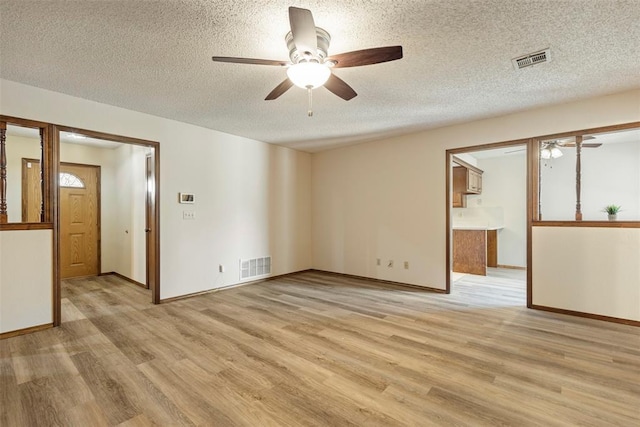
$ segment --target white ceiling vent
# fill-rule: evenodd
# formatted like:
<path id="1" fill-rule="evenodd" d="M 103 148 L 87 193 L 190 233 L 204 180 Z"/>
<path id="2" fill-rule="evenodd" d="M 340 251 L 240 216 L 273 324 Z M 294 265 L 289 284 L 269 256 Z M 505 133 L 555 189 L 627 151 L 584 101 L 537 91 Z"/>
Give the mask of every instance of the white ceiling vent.
<path id="1" fill-rule="evenodd" d="M 515 69 L 518 70 L 523 68 L 541 63 L 547 62 L 551 62 L 551 56 L 549 48 L 543 50 L 516 58 L 512 59 L 512 63 Z"/>

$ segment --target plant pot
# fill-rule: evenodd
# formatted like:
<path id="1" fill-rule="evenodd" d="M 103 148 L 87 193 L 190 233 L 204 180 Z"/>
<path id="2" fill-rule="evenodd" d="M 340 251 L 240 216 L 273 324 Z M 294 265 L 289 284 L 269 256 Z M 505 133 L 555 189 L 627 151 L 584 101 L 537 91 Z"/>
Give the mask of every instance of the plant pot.
<path id="1" fill-rule="evenodd" d="M 617 220 L 617 214 L 608 214 L 608 217 L 609 221 L 613 221 Z"/>

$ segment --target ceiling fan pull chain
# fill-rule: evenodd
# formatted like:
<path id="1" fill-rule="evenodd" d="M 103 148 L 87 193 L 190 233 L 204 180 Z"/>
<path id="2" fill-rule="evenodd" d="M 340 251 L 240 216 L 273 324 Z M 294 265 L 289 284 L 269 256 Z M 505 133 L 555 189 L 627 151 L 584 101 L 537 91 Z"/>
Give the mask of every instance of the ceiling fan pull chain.
<path id="1" fill-rule="evenodd" d="M 308 95 L 308 117 L 312 117 L 313 116 L 312 105 L 312 87 L 310 86 L 307 87 Z"/>

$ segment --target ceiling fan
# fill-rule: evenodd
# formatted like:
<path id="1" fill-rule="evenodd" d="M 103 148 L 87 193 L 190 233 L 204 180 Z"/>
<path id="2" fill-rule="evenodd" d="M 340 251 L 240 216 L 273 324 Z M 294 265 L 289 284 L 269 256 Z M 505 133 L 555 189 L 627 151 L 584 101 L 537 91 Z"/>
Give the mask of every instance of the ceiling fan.
<path id="1" fill-rule="evenodd" d="M 329 56 L 328 51 L 331 38 L 328 32 L 316 26 L 310 10 L 294 7 L 289 7 L 289 18 L 291 31 L 286 35 L 285 39 L 289 53 L 290 61 L 285 61 L 245 58 L 213 56 L 213 61 L 233 63 L 278 66 L 287 68 L 287 78 L 277 86 L 266 96 L 265 100 L 273 100 L 278 98 L 294 85 L 307 90 L 309 97 L 309 108 L 308 115 L 312 117 L 311 102 L 311 90 L 323 86 L 336 95 L 347 101 L 357 96 L 356 92 L 345 82 L 334 74 L 332 69 L 370 65 L 401 59 L 403 57 L 402 46 L 388 46 L 348 52 Z"/>
<path id="2" fill-rule="evenodd" d="M 540 157 L 545 160 L 552 158 L 560 158 L 563 154 L 560 148 L 567 148 L 576 147 L 576 137 L 571 137 L 569 138 L 546 141 L 542 141 L 540 153 Z M 595 148 L 600 147 L 603 143 L 587 143 L 581 142 L 581 148 Z M 592 136 L 584 136 L 581 141 L 592 140 L 596 138 Z"/>
<path id="3" fill-rule="evenodd" d="M 558 158 L 562 156 L 563 154 L 560 148 L 569 148 L 576 147 L 576 137 L 569 137 L 569 138 L 541 141 L 540 158 L 545 160 Z M 582 148 L 599 148 L 603 143 L 584 143 L 580 144 Z M 592 136 L 584 136 L 581 141 L 586 141 L 596 139 Z M 506 152 L 505 154 L 517 152 L 526 150 L 525 148 Z"/>

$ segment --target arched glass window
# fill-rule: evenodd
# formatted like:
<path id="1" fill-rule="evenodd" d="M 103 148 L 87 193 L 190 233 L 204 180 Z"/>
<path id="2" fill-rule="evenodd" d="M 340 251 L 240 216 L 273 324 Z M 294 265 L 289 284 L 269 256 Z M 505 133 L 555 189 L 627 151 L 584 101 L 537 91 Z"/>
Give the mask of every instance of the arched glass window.
<path id="1" fill-rule="evenodd" d="M 59 181 L 60 187 L 81 188 L 85 188 L 84 182 L 80 178 L 75 175 L 65 172 L 61 172 Z"/>

